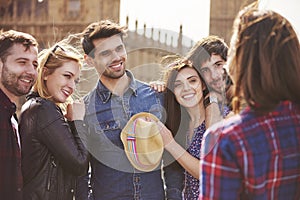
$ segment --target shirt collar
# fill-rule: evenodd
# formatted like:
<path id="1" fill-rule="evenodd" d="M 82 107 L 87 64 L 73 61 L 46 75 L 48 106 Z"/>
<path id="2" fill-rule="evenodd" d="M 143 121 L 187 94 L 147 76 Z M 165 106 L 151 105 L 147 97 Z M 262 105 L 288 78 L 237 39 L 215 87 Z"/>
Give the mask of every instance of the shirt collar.
<path id="1" fill-rule="evenodd" d="M 0 89 L 0 105 L 4 107 L 4 109 L 8 110 L 8 111 L 12 116 L 16 111 L 16 105 L 12 102 L 10 100 L 4 92 Z"/>
<path id="2" fill-rule="evenodd" d="M 103 103 L 107 103 L 110 99 L 112 95 L 112 92 L 99 80 L 98 84 L 97 85 L 96 92 L 99 97 Z M 128 89 L 132 90 L 133 93 L 136 97 L 137 95 L 137 83 L 135 78 L 134 77 L 133 73 L 128 70 L 125 71 L 126 75 L 130 78 L 130 81 Z"/>

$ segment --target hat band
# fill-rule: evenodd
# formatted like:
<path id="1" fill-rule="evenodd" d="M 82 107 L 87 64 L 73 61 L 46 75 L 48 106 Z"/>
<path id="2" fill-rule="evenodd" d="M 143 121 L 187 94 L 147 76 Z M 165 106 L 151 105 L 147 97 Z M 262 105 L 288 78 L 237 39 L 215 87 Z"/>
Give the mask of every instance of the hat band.
<path id="1" fill-rule="evenodd" d="M 132 159 L 136 164 L 137 165 L 142 166 L 140 167 L 144 167 L 153 166 L 151 165 L 146 165 L 140 162 L 136 148 L 136 140 L 135 136 L 131 135 L 130 135 L 126 137 L 128 138 L 127 139 L 128 149 L 130 153 L 131 151 L 130 156 L 130 157 L 134 158 Z M 136 125 L 137 121 L 136 119 L 133 123 L 133 134 L 137 133 L 136 132 Z"/>

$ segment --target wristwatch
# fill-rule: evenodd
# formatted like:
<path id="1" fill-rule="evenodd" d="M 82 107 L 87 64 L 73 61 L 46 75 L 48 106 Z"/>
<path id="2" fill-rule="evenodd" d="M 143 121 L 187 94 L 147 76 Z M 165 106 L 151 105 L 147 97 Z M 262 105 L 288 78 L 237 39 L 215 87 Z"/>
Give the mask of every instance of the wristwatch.
<path id="1" fill-rule="evenodd" d="M 208 106 L 212 103 L 217 103 L 218 105 L 218 100 L 216 96 L 209 96 L 211 95 L 207 96 L 204 100 L 204 107 L 207 108 L 207 106 Z"/>

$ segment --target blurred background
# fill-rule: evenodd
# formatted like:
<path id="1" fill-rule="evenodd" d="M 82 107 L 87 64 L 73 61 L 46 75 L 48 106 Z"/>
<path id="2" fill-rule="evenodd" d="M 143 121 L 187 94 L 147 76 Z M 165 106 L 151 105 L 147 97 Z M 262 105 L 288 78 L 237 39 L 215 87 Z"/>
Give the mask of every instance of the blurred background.
<path id="1" fill-rule="evenodd" d="M 208 35 L 217 35 L 223 38 L 229 44 L 233 22 L 234 19 L 239 10 L 244 6 L 256 0 L 186 0 L 182 1 L 176 0 L 63 0 L 0 0 L 0 29 L 6 30 L 13 29 L 30 33 L 38 39 L 40 50 L 47 47 L 71 34 L 78 33 L 82 31 L 86 26 L 92 22 L 104 19 L 110 19 L 123 25 L 127 25 L 129 30 L 128 35 L 125 39 L 125 43 L 128 54 L 128 60 L 127 67 L 133 71 L 136 77 L 143 81 L 148 82 L 160 79 L 162 68 L 160 63 L 162 56 L 170 54 L 176 54 L 185 55 L 196 41 Z M 260 7 L 273 9 L 281 13 L 289 19 L 298 31 L 300 26 L 300 2 L 297 0 L 260 0 Z M 84 95 L 95 86 L 98 78 L 96 72 L 86 66 L 82 71 L 82 78 L 76 95 L 80 96 Z M 80 47 L 80 41 L 73 42 Z"/>

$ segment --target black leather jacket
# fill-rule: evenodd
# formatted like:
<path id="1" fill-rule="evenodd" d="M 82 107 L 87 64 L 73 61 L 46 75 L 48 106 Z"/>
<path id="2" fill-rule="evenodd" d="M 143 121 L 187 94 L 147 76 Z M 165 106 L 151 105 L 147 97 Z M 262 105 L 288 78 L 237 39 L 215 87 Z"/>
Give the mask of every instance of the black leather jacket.
<path id="1" fill-rule="evenodd" d="M 41 98 L 34 93 L 28 96 L 28 101 L 23 105 L 20 119 L 19 128 L 21 137 L 22 157 L 22 168 L 24 187 L 23 194 L 24 200 L 72 200 L 75 193 L 77 177 L 86 173 L 88 165 L 88 153 L 83 144 L 79 135 L 82 136 L 86 134 L 77 134 L 88 130 L 83 121 L 66 122 L 61 109 L 51 101 Z"/>

